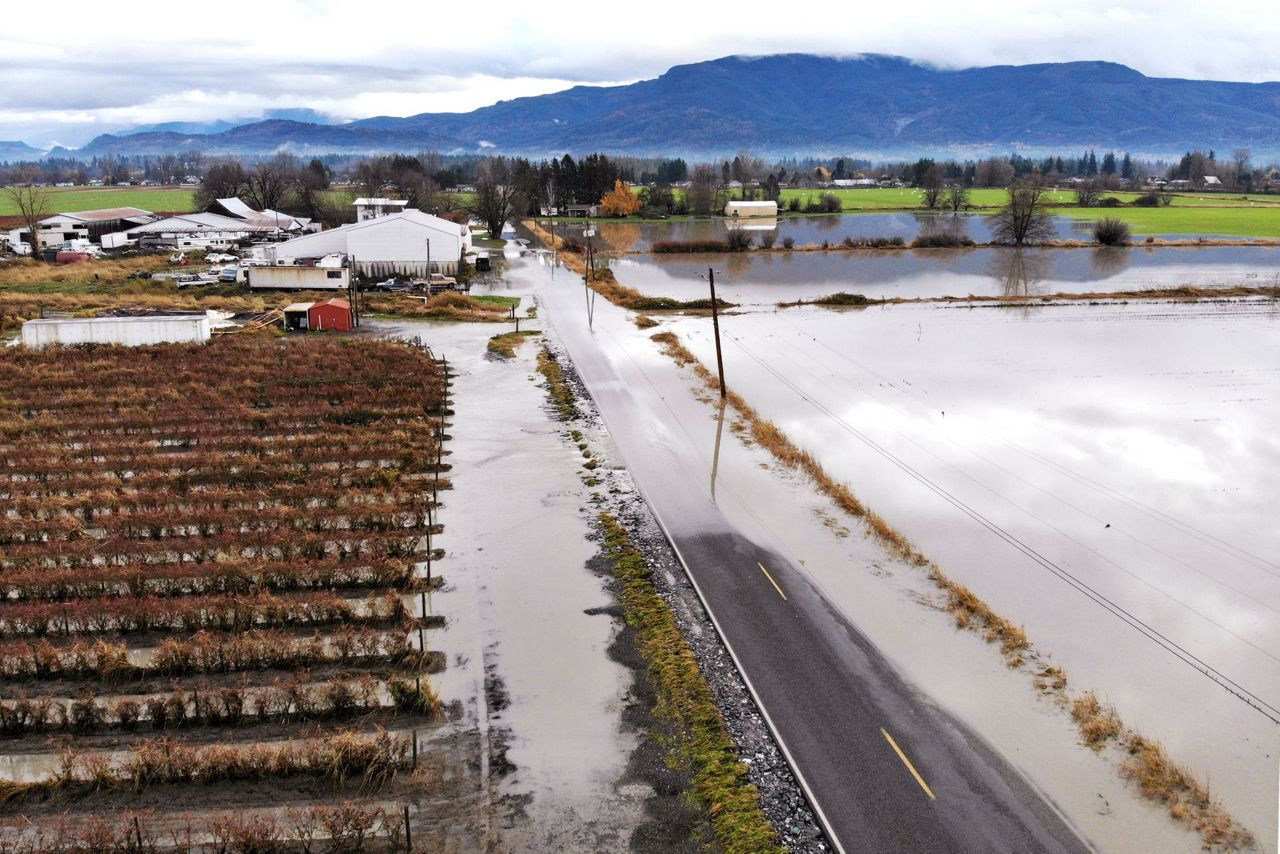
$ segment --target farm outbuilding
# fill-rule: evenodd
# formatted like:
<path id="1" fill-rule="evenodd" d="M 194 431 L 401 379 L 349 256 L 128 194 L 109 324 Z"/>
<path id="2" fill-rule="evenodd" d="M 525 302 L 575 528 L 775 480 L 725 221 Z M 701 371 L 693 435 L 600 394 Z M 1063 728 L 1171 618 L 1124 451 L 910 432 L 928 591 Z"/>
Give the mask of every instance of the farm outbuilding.
<path id="1" fill-rule="evenodd" d="M 283 310 L 284 326 L 287 331 L 349 331 L 354 327 L 353 316 L 350 302 L 343 299 L 330 299 L 319 302 L 304 302 L 291 304 Z"/>
<path id="2" fill-rule="evenodd" d="M 178 315 L 88 318 L 53 318 L 29 320 L 22 327 L 22 344 L 31 347 L 41 347 L 53 345 L 100 344 L 113 344 L 136 346 L 164 343 L 205 343 L 211 339 L 210 318 L 204 314 L 194 315 Z"/>
<path id="3" fill-rule="evenodd" d="M 147 224 L 157 218 L 151 212 L 132 207 L 117 208 L 60 213 L 40 220 L 39 237 L 40 248 L 55 247 L 65 242 L 76 240 L 100 241 L 103 235 Z"/>
<path id="4" fill-rule="evenodd" d="M 350 301 L 335 298 L 319 302 L 313 303 L 308 312 L 309 329 L 320 331 L 335 331 L 342 332 L 349 331 L 354 327 Z"/>
<path id="5" fill-rule="evenodd" d="M 425 277 L 429 271 L 455 275 L 461 256 L 472 248 L 469 227 L 412 209 L 400 213 L 390 214 L 285 241 L 271 248 L 267 254 L 273 264 L 290 264 L 296 259 L 315 258 L 333 254 L 352 257 L 357 276 L 382 277 L 396 275 Z"/>
<path id="6" fill-rule="evenodd" d="M 730 201 L 725 205 L 724 216 L 741 218 L 752 217 L 776 217 L 778 213 L 777 203 L 773 201 Z"/>

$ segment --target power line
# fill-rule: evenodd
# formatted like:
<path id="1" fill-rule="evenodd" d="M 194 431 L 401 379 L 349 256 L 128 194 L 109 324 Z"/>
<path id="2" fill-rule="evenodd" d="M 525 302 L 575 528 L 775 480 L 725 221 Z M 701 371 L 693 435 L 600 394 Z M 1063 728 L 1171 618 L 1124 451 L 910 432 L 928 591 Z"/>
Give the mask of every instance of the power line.
<path id="1" fill-rule="evenodd" d="M 1280 724 L 1280 709 L 1272 705 L 1097 590 L 955 496 L 810 396 L 776 370 L 737 337 L 730 335 L 729 339 L 782 384 L 908 475 L 999 538 L 1066 583 L 1186 664 L 1212 680 L 1275 723 Z M 1276 657 L 1201 614 L 1204 619 L 1262 653 L 1279 661 Z"/>

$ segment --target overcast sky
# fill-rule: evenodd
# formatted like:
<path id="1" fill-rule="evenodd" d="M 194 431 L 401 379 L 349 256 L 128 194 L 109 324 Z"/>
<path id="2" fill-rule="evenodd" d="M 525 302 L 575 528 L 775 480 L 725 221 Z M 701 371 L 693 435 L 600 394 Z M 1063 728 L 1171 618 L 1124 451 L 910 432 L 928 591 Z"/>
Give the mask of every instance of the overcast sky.
<path id="1" fill-rule="evenodd" d="M 980 4 L 917 0 L 907 6 L 816 1 L 793 5 L 712 4 L 650 0 L 642 3 L 455 3 L 402 0 L 227 0 L 211 5 L 138 0 L 126 4 L 61 0 L 52 18 L 20 4 L 9 10 L 0 33 L 0 140 L 21 139 L 38 146 L 82 144 L 99 133 L 145 123 L 259 116 L 269 108 L 309 107 L 345 119 L 473 109 L 497 100 L 555 91 L 577 84 L 629 82 L 659 75 L 673 65 L 740 53 L 814 52 L 826 54 L 891 53 L 946 67 L 1094 59 L 1122 62 L 1152 76 L 1249 81 L 1280 81 L 1280 21 L 1273 2 L 1074 0 L 1059 4 L 986 0 Z"/>

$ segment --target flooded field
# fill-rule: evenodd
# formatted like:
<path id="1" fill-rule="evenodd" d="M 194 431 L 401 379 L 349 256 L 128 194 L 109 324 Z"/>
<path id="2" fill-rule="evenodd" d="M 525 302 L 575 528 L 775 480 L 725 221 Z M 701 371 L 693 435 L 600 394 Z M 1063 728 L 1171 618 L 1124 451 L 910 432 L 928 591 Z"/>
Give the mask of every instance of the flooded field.
<path id="1" fill-rule="evenodd" d="M 814 310 L 735 316 L 724 323 L 728 382 L 937 563 L 1015 621 L 1081 685 L 1095 689 L 1139 730 L 1166 743 L 1247 821 L 1267 832 L 1274 817 L 1276 718 L 1280 718 L 1280 531 L 1274 523 L 1280 448 L 1272 426 L 1280 421 L 1280 306 L 1248 301 L 1227 304 L 1066 306 L 1026 310 L 903 305 L 837 313 Z M 715 364 L 708 320 L 689 318 L 668 323 L 707 364 Z"/>
<path id="2" fill-rule="evenodd" d="M 717 294 L 738 304 L 764 304 L 813 298 L 840 291 L 859 293 L 872 298 L 984 295 L 1006 296 L 1143 289 L 1187 285 L 1204 288 L 1280 285 L 1280 247 L 1259 247 L 1043 249 L 990 248 L 891 252 L 836 251 L 820 252 L 625 256 L 612 261 L 619 280 L 647 294 L 687 299 L 707 297 L 704 276 L 709 265 L 717 270 Z"/>
<path id="3" fill-rule="evenodd" d="M 762 237 L 770 236 L 780 247 L 788 237 L 798 245 L 820 245 L 825 241 L 835 246 L 846 238 L 900 238 L 907 243 L 922 235 L 945 232 L 982 242 L 993 239 L 987 215 L 919 212 L 793 216 L 734 223 L 721 218 L 641 222 L 597 222 L 592 225 L 605 249 L 622 252 L 648 251 L 656 241 L 726 240 L 729 228 L 743 229 L 755 236 L 755 243 L 759 245 Z M 1092 240 L 1093 222 L 1055 215 L 1053 222 L 1060 239 Z M 557 223 L 557 229 L 564 233 L 581 232 L 580 224 Z M 1212 237 L 1216 235 L 1205 234 L 1161 234 L 1155 236 L 1171 238 Z"/>

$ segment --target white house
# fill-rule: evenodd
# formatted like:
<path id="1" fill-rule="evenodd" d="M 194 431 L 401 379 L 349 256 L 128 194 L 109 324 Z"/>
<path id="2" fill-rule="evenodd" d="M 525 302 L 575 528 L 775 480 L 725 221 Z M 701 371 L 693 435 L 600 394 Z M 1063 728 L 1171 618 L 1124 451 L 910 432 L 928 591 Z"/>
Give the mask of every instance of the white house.
<path id="1" fill-rule="evenodd" d="M 730 201 L 725 205 L 724 216 L 741 218 L 750 217 L 776 217 L 778 213 L 777 203 L 773 201 Z"/>
<path id="2" fill-rule="evenodd" d="M 272 264 L 292 265 L 297 259 L 319 258 L 333 254 L 347 255 L 358 276 L 377 277 L 393 275 L 424 276 L 428 274 L 428 260 L 432 272 L 455 274 L 461 257 L 471 249 L 470 228 L 414 209 L 408 209 L 400 213 L 390 214 L 292 239 L 268 248 L 267 255 Z"/>
<path id="3" fill-rule="evenodd" d="M 362 197 L 356 199 L 353 204 L 356 209 L 357 222 L 362 222 L 383 216 L 404 212 L 407 208 L 408 201 L 404 200 L 394 200 L 386 198 L 374 198 Z"/>

